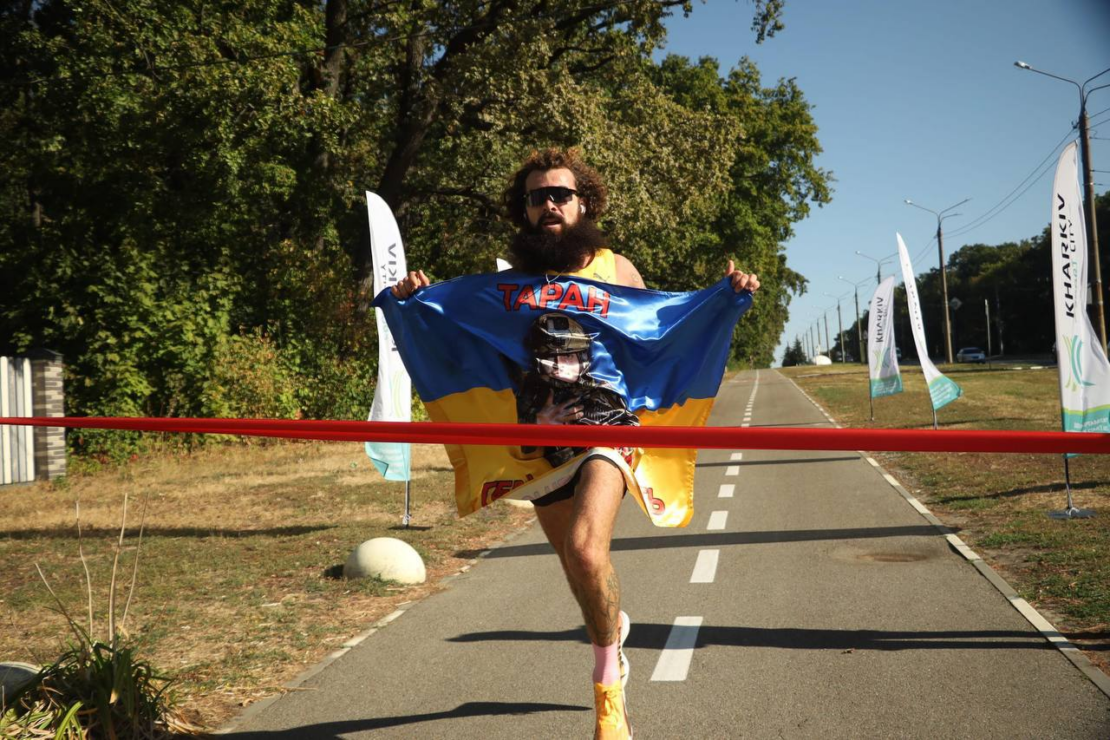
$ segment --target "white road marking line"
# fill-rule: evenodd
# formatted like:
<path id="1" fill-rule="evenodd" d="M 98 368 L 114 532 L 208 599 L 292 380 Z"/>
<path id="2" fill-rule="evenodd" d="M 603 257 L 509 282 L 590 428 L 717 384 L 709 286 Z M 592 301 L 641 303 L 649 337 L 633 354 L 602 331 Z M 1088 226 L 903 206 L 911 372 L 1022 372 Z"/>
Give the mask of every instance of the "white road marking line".
<path id="1" fill-rule="evenodd" d="M 875 467 L 879 467 L 879 463 L 872 458 L 870 457 L 865 457 L 866 461 L 871 465 Z"/>
<path id="2" fill-rule="evenodd" d="M 698 631 L 703 622 L 703 617 L 677 617 L 651 677 L 651 681 L 682 681 L 686 680 L 696 643 Z"/>
<path id="3" fill-rule="evenodd" d="M 690 583 L 713 583 L 719 559 L 720 550 L 700 550 L 690 579 Z"/>
<path id="4" fill-rule="evenodd" d="M 883 476 L 890 485 L 894 486 L 898 486 L 898 482 L 893 476 L 888 473 L 883 472 Z"/>
<path id="5" fill-rule="evenodd" d="M 735 486 L 734 484 L 721 484 L 719 491 L 719 498 L 731 498 L 734 496 Z"/>
<path id="6" fill-rule="evenodd" d="M 725 474 L 727 476 L 735 476 L 739 474 L 739 466 L 727 466 Z"/>
<path id="7" fill-rule="evenodd" d="M 730 460 L 734 461 L 738 461 L 743 459 L 743 452 L 733 452 L 730 457 Z"/>
<path id="8" fill-rule="evenodd" d="M 918 511 L 919 513 L 926 514 L 930 513 L 928 509 L 915 498 L 911 497 L 908 499 L 908 501 L 914 509 Z"/>
<path id="9" fill-rule="evenodd" d="M 750 423 L 742 423 L 741 425 L 742 429 L 744 427 L 749 427 L 750 425 Z"/>
<path id="10" fill-rule="evenodd" d="M 707 526 L 707 530 L 712 531 L 724 530 L 727 524 L 728 512 L 729 511 L 720 510 L 712 512 Z"/>

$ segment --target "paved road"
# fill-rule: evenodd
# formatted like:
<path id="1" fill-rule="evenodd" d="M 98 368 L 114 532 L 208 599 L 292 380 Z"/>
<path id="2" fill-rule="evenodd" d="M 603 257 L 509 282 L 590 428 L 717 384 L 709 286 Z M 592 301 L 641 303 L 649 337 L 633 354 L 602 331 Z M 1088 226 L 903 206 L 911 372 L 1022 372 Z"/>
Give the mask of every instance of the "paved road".
<path id="1" fill-rule="evenodd" d="M 629 697 L 637 738 L 1110 738 L 1110 700 L 1040 636 L 866 461 L 853 452 L 719 451 L 700 454 L 695 516 L 686 530 L 655 530 L 629 499 L 621 512 L 613 553 L 633 627 L 627 646 L 632 666 Z M 239 738 L 589 738 L 592 712 L 591 655 L 576 607 L 538 526 L 492 553 L 441 593 L 419 603 L 293 692 L 242 722 L 229 736 Z M 766 370 L 741 374 L 723 386 L 712 424 L 827 426 L 824 416 L 784 376 Z"/>

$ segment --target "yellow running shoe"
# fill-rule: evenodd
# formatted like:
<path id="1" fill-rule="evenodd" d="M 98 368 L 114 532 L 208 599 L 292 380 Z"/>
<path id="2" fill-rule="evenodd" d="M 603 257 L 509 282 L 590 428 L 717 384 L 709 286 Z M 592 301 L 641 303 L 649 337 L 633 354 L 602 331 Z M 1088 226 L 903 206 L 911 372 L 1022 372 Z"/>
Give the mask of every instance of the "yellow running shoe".
<path id="1" fill-rule="evenodd" d="M 596 714 L 597 722 L 595 732 L 595 740 L 631 740 L 633 734 L 621 685 L 619 681 L 611 685 L 594 684 Z"/>

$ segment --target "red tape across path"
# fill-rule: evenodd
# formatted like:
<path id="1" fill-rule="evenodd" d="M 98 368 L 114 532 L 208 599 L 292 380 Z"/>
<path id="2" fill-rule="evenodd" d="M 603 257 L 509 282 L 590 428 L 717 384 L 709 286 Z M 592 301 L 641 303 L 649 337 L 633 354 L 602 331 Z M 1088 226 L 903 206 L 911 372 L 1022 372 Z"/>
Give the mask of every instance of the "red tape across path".
<path id="1" fill-rule="evenodd" d="M 771 427 L 617 427 L 613 426 L 428 423 L 238 419 L 73 417 L 0 417 L 0 425 L 10 425 L 238 435 L 331 441 L 428 443 L 432 444 L 635 447 L 718 449 L 853 450 L 934 452 L 1051 453 L 1110 454 L 1110 434 L 1019 431 L 865 429 L 806 429 Z"/>

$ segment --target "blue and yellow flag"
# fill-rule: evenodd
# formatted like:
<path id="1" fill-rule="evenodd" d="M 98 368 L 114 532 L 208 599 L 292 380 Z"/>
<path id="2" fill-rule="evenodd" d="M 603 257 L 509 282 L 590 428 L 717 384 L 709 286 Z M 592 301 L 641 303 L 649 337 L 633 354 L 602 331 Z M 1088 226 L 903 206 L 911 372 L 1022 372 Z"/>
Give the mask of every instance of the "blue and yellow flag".
<path id="1" fill-rule="evenodd" d="M 723 376 L 734 324 L 753 302 L 750 292 L 736 293 L 727 278 L 700 292 L 672 293 L 623 287 L 576 277 L 547 277 L 506 270 L 500 273 L 466 276 L 424 288 L 405 300 L 398 300 L 386 289 L 373 302 L 382 309 L 403 361 L 433 421 L 476 423 L 537 423 L 549 418 L 552 410 L 581 409 L 580 424 L 701 426 L 706 422 Z M 569 483 L 582 462 L 590 455 L 606 456 L 621 469 L 630 492 L 657 526 L 685 526 L 692 516 L 695 449 L 586 449 L 446 445 L 455 472 L 457 509 L 464 516 L 505 496 L 531 501 Z"/>

